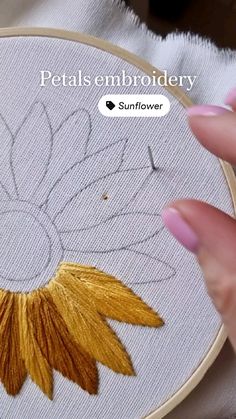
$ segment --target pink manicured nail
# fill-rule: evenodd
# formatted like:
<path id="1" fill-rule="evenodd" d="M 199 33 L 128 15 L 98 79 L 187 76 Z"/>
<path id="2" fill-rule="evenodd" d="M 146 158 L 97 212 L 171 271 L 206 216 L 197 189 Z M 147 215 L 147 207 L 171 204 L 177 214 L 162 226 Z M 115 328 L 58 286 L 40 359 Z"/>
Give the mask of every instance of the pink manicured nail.
<path id="1" fill-rule="evenodd" d="M 198 106 L 194 106 L 187 108 L 187 115 L 190 116 L 215 116 L 223 114 L 230 111 L 226 110 L 228 109 L 222 107 L 210 105 L 196 105 Z"/>
<path id="2" fill-rule="evenodd" d="M 179 242 L 181 244 L 188 250 L 194 253 L 197 253 L 199 245 L 199 241 L 197 236 L 191 228 L 181 216 L 179 212 L 174 208 L 165 208 L 162 212 L 162 218 L 165 225 L 170 232 Z"/>
<path id="3" fill-rule="evenodd" d="M 230 106 L 234 104 L 236 104 L 236 88 L 232 88 L 234 89 L 231 89 L 227 95 L 225 100 L 225 104 Z"/>

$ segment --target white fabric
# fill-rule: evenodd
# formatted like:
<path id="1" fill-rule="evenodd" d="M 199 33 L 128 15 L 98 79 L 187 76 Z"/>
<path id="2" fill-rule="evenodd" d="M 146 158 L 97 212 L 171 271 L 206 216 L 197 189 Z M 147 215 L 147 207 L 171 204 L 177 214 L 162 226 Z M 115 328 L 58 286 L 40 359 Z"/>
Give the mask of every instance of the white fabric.
<path id="1" fill-rule="evenodd" d="M 117 5 L 108 0 L 44 0 L 38 1 L 26 0 L 20 1 L 6 0 L 1 2 L 0 9 L 0 26 L 14 26 L 18 25 L 59 27 L 71 30 L 86 32 L 99 37 L 105 38 L 141 56 L 161 69 L 165 69 L 172 74 L 189 74 L 198 75 L 198 79 L 193 89 L 189 94 L 193 101 L 200 103 L 205 102 L 221 104 L 225 95 L 230 88 L 236 85 L 236 57 L 234 52 L 221 51 L 217 49 L 208 42 L 188 35 L 170 35 L 164 40 L 148 32 L 145 27 L 136 25 L 136 21 L 132 14 L 125 12 L 124 8 Z M 199 387 L 176 411 L 169 415 L 169 419 L 219 419 L 226 418 L 236 413 L 236 362 L 232 351 L 229 347 L 224 350 Z"/>
<path id="2" fill-rule="evenodd" d="M 161 406 L 186 383 L 205 357 L 219 332 L 221 321 L 206 292 L 200 269 L 192 255 L 180 246 L 163 227 L 160 212 L 166 203 L 185 194 L 216 204 L 224 211 L 233 214 L 232 202 L 219 161 L 195 142 L 189 129 L 183 105 L 162 87 L 124 86 L 119 87 L 120 94 L 154 94 L 165 94 L 171 102 L 171 108 L 167 118 L 105 118 L 99 112 L 97 106 L 99 99 L 110 92 L 111 88 L 106 86 L 55 87 L 48 83 L 41 88 L 39 75 L 42 68 L 50 69 L 53 74 L 75 74 L 79 69 L 93 80 L 98 74 L 115 75 L 123 70 L 130 76 L 145 76 L 138 69 L 119 58 L 98 49 L 74 42 L 43 37 L 0 38 L 0 56 L 5 58 L 1 64 L 0 95 L 5 98 L 0 105 L 0 126 L 2 153 L 0 169 L 1 194 L 0 199 L 0 287 L 14 291 L 29 291 L 45 284 L 52 278 L 59 263 L 65 261 L 94 266 L 119 278 L 127 284 L 164 317 L 166 325 L 159 330 L 112 323 L 131 355 L 137 374 L 134 379 L 118 375 L 99 365 L 100 380 L 98 397 L 91 397 L 60 375 L 55 373 L 55 399 L 52 404 L 28 378 L 19 397 L 12 398 L 0 387 L 0 416 L 5 416 L 7 412 L 12 419 L 28 417 L 57 419 L 63 410 L 65 418 L 77 416 L 83 418 L 124 419 L 144 416 Z M 148 155 L 148 144 L 160 169 L 152 172 Z M 101 198 L 105 192 L 110 197 L 106 202 Z"/>

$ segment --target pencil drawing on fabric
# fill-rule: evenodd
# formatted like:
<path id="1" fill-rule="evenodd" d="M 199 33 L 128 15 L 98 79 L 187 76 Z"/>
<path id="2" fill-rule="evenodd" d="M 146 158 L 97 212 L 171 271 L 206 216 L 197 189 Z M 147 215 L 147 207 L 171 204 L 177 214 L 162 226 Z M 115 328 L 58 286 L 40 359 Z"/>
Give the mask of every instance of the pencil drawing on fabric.
<path id="1" fill-rule="evenodd" d="M 128 138 L 118 139 L 111 144 L 93 153 L 87 152 L 92 130 L 91 114 L 84 108 L 77 109 L 63 120 L 55 131 L 50 122 L 50 116 L 44 103 L 35 101 L 16 132 L 12 132 L 10 123 L 0 116 L 0 131 L 2 146 L 0 162 L 0 340 L 5 343 L 0 347 L 0 379 L 9 395 L 18 395 L 28 375 L 49 398 L 53 399 L 53 369 L 58 371 L 90 394 L 99 394 L 97 362 L 118 373 L 135 376 L 135 370 L 129 353 L 106 319 L 110 319 L 130 324 L 157 328 L 164 325 L 164 320 L 129 287 L 133 284 L 143 285 L 139 278 L 132 283 L 103 270 L 101 266 L 89 266 L 81 263 L 81 256 L 86 254 L 93 255 L 125 252 L 138 255 L 146 260 L 151 259 L 160 267 L 160 275 L 155 281 L 165 281 L 175 276 L 175 270 L 167 263 L 135 247 L 158 235 L 163 228 L 159 214 L 140 211 L 132 211 L 128 208 L 149 181 L 153 174 L 148 158 L 140 168 L 123 168 Z M 74 141 L 74 147 L 65 147 L 68 136 Z M 80 139 L 76 132 L 80 125 Z M 70 259 L 71 252 L 77 256 Z"/>

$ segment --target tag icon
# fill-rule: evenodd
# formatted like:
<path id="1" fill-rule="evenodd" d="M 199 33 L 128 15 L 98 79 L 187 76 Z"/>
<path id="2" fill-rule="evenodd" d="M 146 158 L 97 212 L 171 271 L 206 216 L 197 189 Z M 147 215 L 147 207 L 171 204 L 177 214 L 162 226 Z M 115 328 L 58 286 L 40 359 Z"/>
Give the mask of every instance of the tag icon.
<path id="1" fill-rule="evenodd" d="M 115 104 L 111 101 L 106 101 L 106 106 L 109 110 L 113 110 L 115 108 Z"/>

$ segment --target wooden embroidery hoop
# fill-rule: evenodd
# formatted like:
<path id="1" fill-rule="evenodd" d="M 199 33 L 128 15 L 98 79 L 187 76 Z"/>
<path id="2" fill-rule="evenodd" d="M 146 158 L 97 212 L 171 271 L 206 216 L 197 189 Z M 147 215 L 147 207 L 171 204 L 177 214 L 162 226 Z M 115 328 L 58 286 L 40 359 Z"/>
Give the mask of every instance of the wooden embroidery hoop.
<path id="1" fill-rule="evenodd" d="M 77 42 L 88 45 L 107 52 L 124 60 L 150 76 L 153 76 L 153 71 L 156 72 L 157 77 L 163 74 L 158 69 L 139 57 L 127 51 L 104 40 L 80 33 L 62 30 L 45 28 L 4 28 L 0 30 L 0 38 L 6 37 L 31 36 L 54 38 Z M 146 419 L 159 419 L 163 418 L 169 413 L 188 396 L 191 392 L 199 383 L 215 360 L 222 348 L 227 338 L 226 332 L 224 326 L 222 326 L 208 353 L 194 373 L 174 395 L 154 412 L 148 415 Z M 236 212 L 236 181 L 233 169 L 228 163 L 220 160 L 222 168 L 228 184 L 232 199 L 234 209 Z M 192 102 L 182 89 L 178 87 L 167 86 L 166 89 L 185 107 L 191 106 Z"/>

